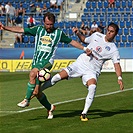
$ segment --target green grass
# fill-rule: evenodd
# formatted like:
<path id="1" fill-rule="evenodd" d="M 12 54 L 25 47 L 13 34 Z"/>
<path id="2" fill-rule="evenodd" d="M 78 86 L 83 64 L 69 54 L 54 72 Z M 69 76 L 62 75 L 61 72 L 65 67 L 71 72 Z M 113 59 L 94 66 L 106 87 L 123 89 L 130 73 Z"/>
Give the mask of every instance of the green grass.
<path id="1" fill-rule="evenodd" d="M 30 106 L 26 109 L 36 108 L 38 109 L 20 113 L 17 112 L 24 110 L 24 109 L 18 108 L 16 104 L 21 101 L 24 97 L 26 92 L 26 88 L 28 80 L 28 72 L 18 72 L 14 73 L 0 73 L 0 133 L 42 133 L 40 132 L 48 133 L 108 133 L 106 132 L 114 133 L 132 133 L 133 129 L 133 90 L 125 91 L 121 92 L 123 93 L 118 93 L 111 95 L 99 97 L 96 97 L 88 113 L 89 122 L 81 122 L 79 117 L 84 105 L 84 100 L 80 100 L 78 101 L 61 104 L 56 105 L 56 109 L 54 113 L 54 119 L 50 120 L 46 120 L 47 114 L 46 109 L 37 107 L 41 107 L 41 106 L 35 97 L 31 102 Z M 44 91 L 48 97 L 51 103 L 55 103 L 81 98 L 85 98 L 87 93 L 87 89 L 83 86 L 80 78 L 76 78 L 71 80 L 65 80 L 58 83 L 54 86 Z M 115 73 L 102 73 L 99 79 L 97 89 L 96 96 L 100 94 L 105 94 L 110 92 L 114 92 L 119 90 L 119 86 L 117 83 L 117 78 Z M 123 73 L 123 78 L 125 90 L 129 88 L 133 88 L 133 73 Z"/>

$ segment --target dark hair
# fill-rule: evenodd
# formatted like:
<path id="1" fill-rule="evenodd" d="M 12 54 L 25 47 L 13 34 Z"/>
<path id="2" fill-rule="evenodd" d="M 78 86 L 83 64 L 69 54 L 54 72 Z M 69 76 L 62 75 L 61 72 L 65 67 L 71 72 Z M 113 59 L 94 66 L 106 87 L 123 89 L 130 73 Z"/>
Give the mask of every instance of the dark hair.
<path id="1" fill-rule="evenodd" d="M 44 14 L 43 20 L 45 23 L 45 19 L 47 16 L 49 20 L 54 22 L 55 24 L 55 15 L 52 13 L 48 12 Z"/>
<path id="2" fill-rule="evenodd" d="M 112 22 L 107 26 L 109 27 L 110 26 L 114 28 L 116 32 L 116 35 L 118 33 L 119 29 L 118 25 Z"/>

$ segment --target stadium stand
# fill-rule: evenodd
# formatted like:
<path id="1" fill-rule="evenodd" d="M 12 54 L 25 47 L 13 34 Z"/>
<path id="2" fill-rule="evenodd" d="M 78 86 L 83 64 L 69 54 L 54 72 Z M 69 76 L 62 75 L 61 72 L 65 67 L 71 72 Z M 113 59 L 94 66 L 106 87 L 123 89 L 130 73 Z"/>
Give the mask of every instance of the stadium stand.
<path id="1" fill-rule="evenodd" d="M 48 9 L 48 11 L 53 12 L 56 16 L 56 20 L 55 27 L 58 27 L 62 29 L 67 34 L 73 38 L 71 39 L 78 40 L 78 38 L 73 34 L 71 29 L 73 26 L 77 26 L 79 29 L 82 22 L 82 21 L 87 25 L 90 27 L 91 23 L 95 20 L 98 24 L 101 20 L 105 26 L 109 24 L 111 22 L 117 22 L 120 28 L 118 35 L 116 37 L 115 42 L 119 43 L 118 44 L 118 47 L 133 47 L 133 1 L 131 0 L 115 0 L 115 7 L 113 8 L 108 8 L 108 0 L 104 0 L 86 1 L 84 4 L 84 8 L 79 12 L 81 12 L 79 16 L 80 17 L 80 21 L 70 21 L 68 20 L 66 21 L 62 19 L 62 21 L 58 21 L 58 17 L 60 14 L 60 10 L 58 9 L 51 9 L 49 0 L 43 0 L 43 1 L 39 3 L 34 0 L 10 0 L 10 1 L 13 5 L 13 6 L 17 7 L 21 1 L 23 3 L 23 7 L 26 8 L 26 13 L 24 17 L 23 15 L 23 27 L 27 27 L 26 20 L 29 14 L 30 14 L 29 5 L 34 2 L 36 6 L 38 3 L 42 8 L 42 6 L 45 2 Z M 15 48 L 22 47 L 22 48 L 25 47 L 29 48 L 34 47 L 34 37 L 28 37 L 24 36 L 23 39 L 23 43 L 21 44 L 15 43 L 14 46 Z M 42 17 L 44 15 L 39 16 L 35 15 L 34 16 L 37 21 L 37 25 L 39 24 L 43 24 Z M 6 16 L 0 16 L 0 21 L 4 24 L 6 24 Z M 58 47 L 72 47 L 69 45 L 63 44 L 59 43 Z M 6 0 L 0 0 L 0 1 L 4 6 L 7 1 L 8 0 Z"/>

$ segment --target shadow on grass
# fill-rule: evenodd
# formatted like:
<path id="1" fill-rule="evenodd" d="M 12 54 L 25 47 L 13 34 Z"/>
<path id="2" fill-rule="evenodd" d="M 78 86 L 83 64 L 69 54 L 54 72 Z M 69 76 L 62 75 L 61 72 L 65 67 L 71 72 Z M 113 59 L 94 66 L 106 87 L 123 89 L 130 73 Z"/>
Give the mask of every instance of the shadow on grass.
<path id="1" fill-rule="evenodd" d="M 110 117 L 118 114 L 122 114 L 133 113 L 133 109 L 128 109 L 130 110 L 116 110 L 112 111 L 102 110 L 90 110 L 88 114 L 90 120 L 91 119 L 96 119 L 106 117 Z M 54 116 L 54 118 L 66 118 L 71 117 L 80 116 L 81 112 L 81 110 L 57 110 Z M 46 118 L 46 116 L 42 116 L 43 115 L 39 116 L 35 117 L 37 118 L 29 119 L 29 121 L 42 119 Z"/>

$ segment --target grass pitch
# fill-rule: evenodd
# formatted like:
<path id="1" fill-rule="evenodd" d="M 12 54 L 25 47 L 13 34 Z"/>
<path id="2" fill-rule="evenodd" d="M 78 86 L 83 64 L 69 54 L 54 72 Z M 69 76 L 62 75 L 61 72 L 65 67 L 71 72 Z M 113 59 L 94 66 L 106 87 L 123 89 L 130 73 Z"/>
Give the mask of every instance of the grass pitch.
<path id="1" fill-rule="evenodd" d="M 54 113 L 54 119 L 50 120 L 46 120 L 47 114 L 46 109 L 43 108 L 35 98 L 31 101 L 29 108 L 22 109 L 17 107 L 17 103 L 21 101 L 24 97 L 26 92 L 26 88 L 28 80 L 28 72 L 20 72 L 16 73 L 0 73 L 0 133 L 35 133 L 39 132 L 50 133 L 108 133 L 106 132 L 115 133 L 132 133 L 133 129 L 133 101 L 132 103 L 133 95 L 133 87 L 133 73 L 123 73 L 123 79 L 126 91 L 120 92 L 113 94 L 108 93 L 113 92 L 119 91 L 119 86 L 117 83 L 117 78 L 115 73 L 102 73 L 100 77 L 98 82 L 96 96 L 94 101 L 88 113 L 89 122 L 81 122 L 79 118 L 82 110 L 84 106 L 84 101 L 87 93 L 87 89 L 83 86 L 80 78 L 76 78 L 71 80 L 65 80 L 58 83 L 54 86 L 44 91 L 48 98 L 50 102 L 56 104 L 56 109 Z M 100 94 L 109 94 L 104 96 Z M 68 100 L 72 100 L 71 102 Z"/>

